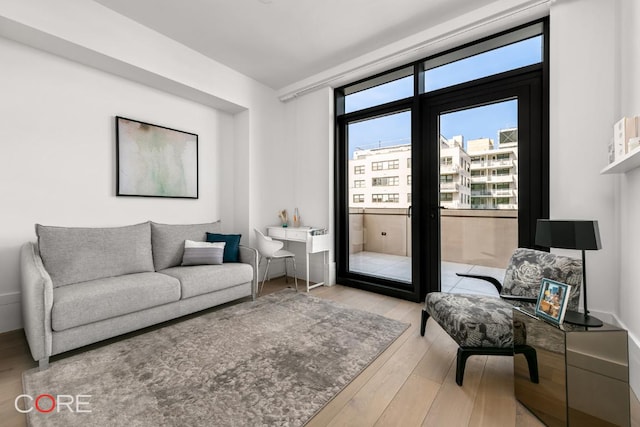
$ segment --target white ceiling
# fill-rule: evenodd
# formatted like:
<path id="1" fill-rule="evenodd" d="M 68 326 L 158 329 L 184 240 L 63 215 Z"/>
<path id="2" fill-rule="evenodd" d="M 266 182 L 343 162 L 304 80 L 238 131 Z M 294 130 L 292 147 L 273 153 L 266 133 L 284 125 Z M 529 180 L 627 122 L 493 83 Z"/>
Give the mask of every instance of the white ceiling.
<path id="1" fill-rule="evenodd" d="M 94 0 L 99 3 L 275 89 L 279 89 L 398 40 L 491 3 L 496 0 L 187 0 Z"/>

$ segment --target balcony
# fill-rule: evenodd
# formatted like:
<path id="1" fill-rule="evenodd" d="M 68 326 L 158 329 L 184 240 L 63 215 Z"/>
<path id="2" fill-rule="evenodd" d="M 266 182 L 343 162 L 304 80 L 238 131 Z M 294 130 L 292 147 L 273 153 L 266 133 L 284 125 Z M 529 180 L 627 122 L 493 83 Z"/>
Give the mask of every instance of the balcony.
<path id="1" fill-rule="evenodd" d="M 515 182 L 517 176 L 510 174 L 508 175 L 485 175 L 477 176 L 471 175 L 471 183 L 487 183 L 489 182 L 494 183 L 510 183 Z"/>
<path id="2" fill-rule="evenodd" d="M 513 159 L 505 159 L 503 160 L 495 160 L 481 161 L 471 162 L 471 169 L 476 170 L 489 168 L 506 167 L 513 167 L 515 164 Z"/>
<path id="3" fill-rule="evenodd" d="M 440 183 L 440 191 L 443 192 L 458 192 L 460 188 L 460 184 L 451 182 L 449 183 Z"/>
<path id="4" fill-rule="evenodd" d="M 452 173 L 456 173 L 460 171 L 460 167 L 459 165 L 449 164 L 445 164 L 441 163 L 440 166 L 440 173 L 443 174 Z"/>
<path id="5" fill-rule="evenodd" d="M 512 253 L 518 246 L 518 225 L 517 210 L 506 209 L 507 206 L 516 207 L 513 205 L 498 205 L 501 209 L 484 210 L 476 209 L 448 209 L 441 212 L 441 257 L 443 264 L 443 288 L 444 286 L 444 265 L 449 262 L 477 268 L 505 268 Z M 392 279 L 409 281 L 411 276 L 411 221 L 407 214 L 407 209 L 393 208 L 350 208 L 350 270 L 374 275 L 385 274 Z M 366 270 L 368 265 L 372 271 Z"/>
<path id="6" fill-rule="evenodd" d="M 514 189 L 492 189 L 490 190 L 471 190 L 471 197 L 509 197 L 514 196 Z"/>

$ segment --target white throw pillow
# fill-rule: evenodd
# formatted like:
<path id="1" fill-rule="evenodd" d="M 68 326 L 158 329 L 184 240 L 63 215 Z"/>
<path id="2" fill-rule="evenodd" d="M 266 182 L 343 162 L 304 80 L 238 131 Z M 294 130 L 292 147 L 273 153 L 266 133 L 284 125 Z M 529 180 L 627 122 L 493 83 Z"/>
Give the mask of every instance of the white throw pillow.
<path id="1" fill-rule="evenodd" d="M 202 242 L 189 240 L 185 240 L 184 253 L 182 262 L 182 266 L 207 265 L 219 265 L 223 264 L 224 248 L 226 244 L 225 242 Z"/>

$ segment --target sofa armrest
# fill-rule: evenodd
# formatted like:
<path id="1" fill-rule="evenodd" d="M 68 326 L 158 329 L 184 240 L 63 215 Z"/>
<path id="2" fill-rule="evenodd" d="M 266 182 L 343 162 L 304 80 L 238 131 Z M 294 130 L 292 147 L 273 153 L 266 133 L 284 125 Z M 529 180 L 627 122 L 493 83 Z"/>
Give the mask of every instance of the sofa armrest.
<path id="1" fill-rule="evenodd" d="M 253 269 L 252 288 L 252 298 L 255 300 L 257 294 L 257 290 L 258 260 L 258 251 L 253 248 L 241 245 L 239 247 L 239 254 L 240 262 L 245 263 L 251 265 Z"/>
<path id="2" fill-rule="evenodd" d="M 31 242 L 23 245 L 21 249 L 20 260 L 22 298 L 22 307 L 24 330 L 34 360 L 41 361 L 47 361 L 52 352 L 52 341 L 51 314 L 53 302 L 53 287 L 51 278 L 45 269 L 36 244 Z"/>

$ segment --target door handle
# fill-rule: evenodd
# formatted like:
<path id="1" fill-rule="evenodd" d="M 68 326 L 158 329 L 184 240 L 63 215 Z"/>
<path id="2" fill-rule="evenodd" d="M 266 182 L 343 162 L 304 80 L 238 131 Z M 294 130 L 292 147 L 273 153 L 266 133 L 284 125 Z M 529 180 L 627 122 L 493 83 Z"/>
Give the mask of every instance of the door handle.
<path id="1" fill-rule="evenodd" d="M 410 218 L 411 218 L 412 212 L 412 206 L 409 206 L 407 210 L 407 217 Z"/>

